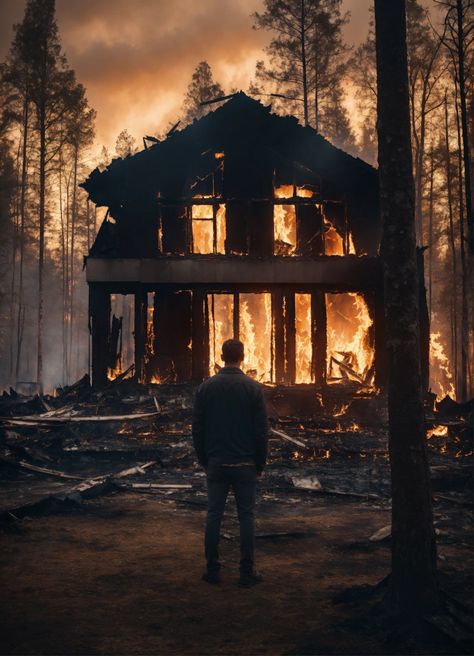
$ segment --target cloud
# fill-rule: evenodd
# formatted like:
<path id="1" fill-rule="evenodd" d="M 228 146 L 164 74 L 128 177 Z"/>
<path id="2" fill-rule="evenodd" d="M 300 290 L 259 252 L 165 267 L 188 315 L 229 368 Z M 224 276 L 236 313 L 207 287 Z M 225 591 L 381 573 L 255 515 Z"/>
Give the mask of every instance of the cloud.
<path id="1" fill-rule="evenodd" d="M 254 72 L 255 65 L 269 39 L 269 33 L 252 29 L 252 13 L 262 9 L 263 0 L 171 0 L 56 0 L 58 23 L 64 51 L 79 80 L 86 87 L 90 104 L 97 110 L 97 140 L 112 147 L 117 134 L 125 127 L 137 137 L 163 129 L 179 114 L 185 89 L 198 62 L 205 59 L 210 63 L 216 79 L 227 89 L 233 87 L 246 89 Z M 0 0 L 0 56 L 5 56 L 12 36 L 11 25 L 22 20 L 26 0 Z M 373 0 L 344 0 L 344 8 L 352 11 L 352 19 L 344 34 L 349 42 L 359 41 L 366 33 L 368 22 L 368 8 Z"/>

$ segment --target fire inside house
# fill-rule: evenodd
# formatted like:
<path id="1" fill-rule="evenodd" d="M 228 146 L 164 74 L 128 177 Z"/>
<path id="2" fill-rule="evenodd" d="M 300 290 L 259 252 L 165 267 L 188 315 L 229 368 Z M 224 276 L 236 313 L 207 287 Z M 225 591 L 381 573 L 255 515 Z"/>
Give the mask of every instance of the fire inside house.
<path id="1" fill-rule="evenodd" d="M 309 127 L 302 127 L 294 117 L 276 116 L 270 109 L 240 92 L 203 118 L 134 155 L 113 161 L 105 170 L 94 170 L 83 185 L 94 203 L 109 209 L 85 263 L 89 287 L 93 384 L 99 387 L 134 364 L 135 379 L 145 382 L 180 382 L 202 379 L 219 369 L 221 343 L 232 336 L 240 338 L 246 346 L 245 370 L 261 382 L 287 385 L 308 384 L 319 386 L 351 380 L 368 387 L 384 387 L 386 380 L 382 270 L 379 256 L 380 226 L 377 170 L 335 147 Z M 420 288 L 422 315 L 421 344 L 424 382 L 427 388 L 429 338 L 424 288 Z"/>

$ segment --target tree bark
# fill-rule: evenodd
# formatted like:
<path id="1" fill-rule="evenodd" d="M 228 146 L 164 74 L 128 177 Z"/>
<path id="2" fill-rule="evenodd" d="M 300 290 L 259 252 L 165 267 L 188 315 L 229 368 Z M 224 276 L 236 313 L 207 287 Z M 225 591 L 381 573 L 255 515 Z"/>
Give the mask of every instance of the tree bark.
<path id="1" fill-rule="evenodd" d="M 463 16 L 463 4 L 462 0 L 457 0 L 457 41 L 459 76 L 459 88 L 461 112 L 462 139 L 464 171 L 464 178 L 466 202 L 467 226 L 467 234 L 468 248 L 471 258 L 474 254 L 474 212 L 473 208 L 471 166 L 469 146 L 469 135 L 467 121 L 466 78 L 465 71 L 465 46 Z"/>
<path id="2" fill-rule="evenodd" d="M 306 13 L 305 0 L 301 0 L 301 47 L 302 69 L 303 96 L 304 110 L 304 120 L 305 126 L 309 126 L 308 99 L 307 67 L 306 42 Z"/>
<path id="3" fill-rule="evenodd" d="M 384 269 L 384 289 L 389 378 L 388 404 L 389 410 L 389 444 L 392 492 L 392 565 L 389 600 L 398 614 L 416 617 L 436 606 L 438 598 L 436 570 L 436 548 L 433 524 L 422 393 L 420 358 L 418 281 L 414 211 L 415 206 L 410 127 L 407 63 L 405 0 L 375 0 L 378 106 L 378 133 L 381 211 L 383 224 L 382 254 Z"/>
<path id="4" fill-rule="evenodd" d="M 38 271 L 38 309 L 37 332 L 37 382 L 42 393 L 43 385 L 43 354 L 42 350 L 43 328 L 43 302 L 44 304 L 43 291 L 44 260 L 45 240 L 45 200 L 46 168 L 46 110 L 43 98 L 40 103 L 39 110 L 40 153 L 39 160 L 39 248 Z"/>
<path id="5" fill-rule="evenodd" d="M 453 335 L 453 339 L 452 360 L 454 364 L 454 368 L 456 385 L 457 390 L 459 389 L 458 384 L 458 355 L 457 350 L 458 338 L 457 315 L 457 259 L 455 242 L 454 219 L 453 212 L 452 191 L 451 158 L 449 136 L 449 125 L 448 104 L 447 95 L 445 95 L 444 105 L 445 129 L 446 167 L 447 194 L 448 200 L 449 226 L 449 241 L 450 245 L 452 262 L 451 294 L 453 307 L 452 325 Z"/>

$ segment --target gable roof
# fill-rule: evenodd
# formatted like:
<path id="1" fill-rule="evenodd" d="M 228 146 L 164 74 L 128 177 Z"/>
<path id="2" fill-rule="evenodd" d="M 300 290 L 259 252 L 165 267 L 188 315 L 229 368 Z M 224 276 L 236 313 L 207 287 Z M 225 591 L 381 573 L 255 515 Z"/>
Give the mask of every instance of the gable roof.
<path id="1" fill-rule="evenodd" d="M 367 242 L 368 250 L 374 250 L 368 245 L 378 241 L 379 223 L 378 172 L 372 166 L 334 146 L 312 128 L 301 126 L 294 116 L 280 116 L 272 113 L 270 108 L 240 92 L 213 111 L 179 131 L 174 132 L 163 141 L 124 159 L 114 159 L 105 170 L 95 169 L 81 186 L 87 191 L 91 200 L 99 206 L 117 207 L 131 194 L 144 193 L 159 194 L 166 190 L 179 196 L 188 181 L 204 176 L 216 166 L 214 152 L 233 153 L 238 152 L 250 163 L 261 156 L 270 157 L 277 167 L 294 166 L 303 179 L 313 178 L 319 182 L 322 199 L 346 202 L 351 228 L 361 245 Z"/>

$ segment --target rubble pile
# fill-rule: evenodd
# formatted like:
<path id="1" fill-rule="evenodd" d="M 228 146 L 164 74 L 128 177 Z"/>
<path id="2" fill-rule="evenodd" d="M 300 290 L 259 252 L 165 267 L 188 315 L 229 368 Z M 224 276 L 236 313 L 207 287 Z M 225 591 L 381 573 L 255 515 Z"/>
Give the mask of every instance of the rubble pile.
<path id="1" fill-rule="evenodd" d="M 0 398 L 0 517 L 2 521 L 13 521 L 29 516 L 80 507 L 83 500 L 102 494 L 126 491 L 154 495 L 173 504 L 205 508 L 205 474 L 197 465 L 192 446 L 191 427 L 192 407 L 195 385 L 141 385 L 126 377 L 118 377 L 103 390 L 95 392 L 86 376 L 72 386 L 58 390 L 55 396 L 23 396 L 11 390 Z M 261 482 L 261 501 L 281 504 L 308 503 L 321 495 L 335 502 L 339 498 L 390 508 L 390 480 L 387 431 L 387 415 L 384 397 L 373 392 L 348 386 L 328 386 L 323 396 L 312 387 L 266 387 L 270 424 L 269 463 Z M 460 509 L 472 508 L 472 404 L 458 404 L 448 397 L 439 403 L 427 404 L 427 435 L 435 503 L 442 505 L 444 522 Z"/>

